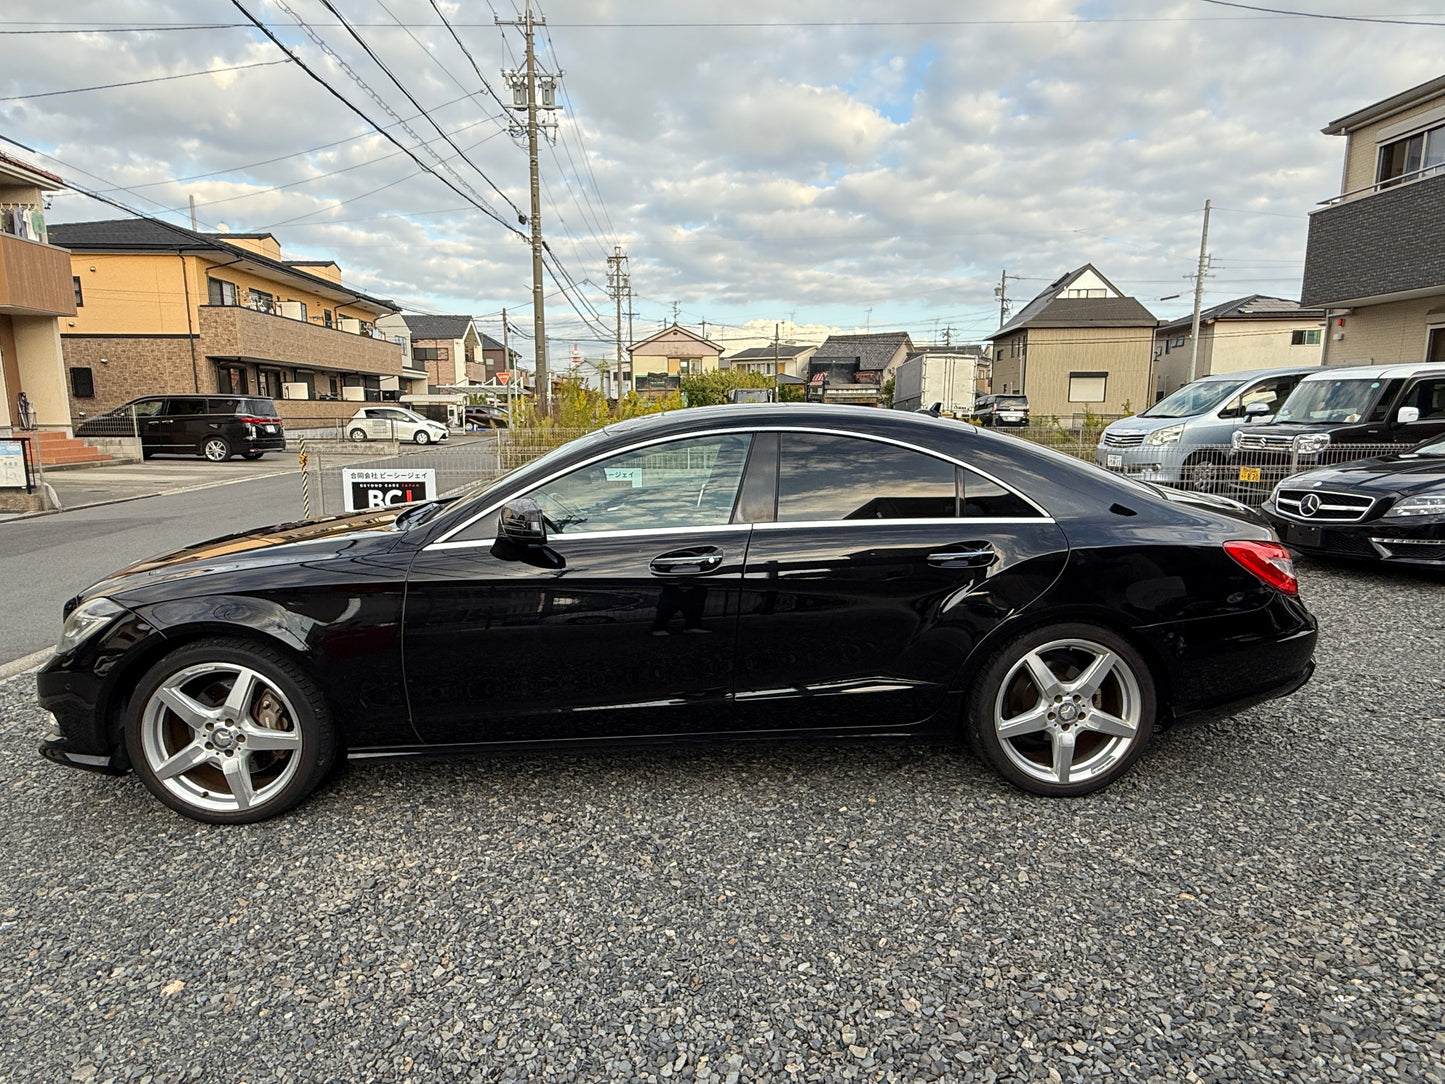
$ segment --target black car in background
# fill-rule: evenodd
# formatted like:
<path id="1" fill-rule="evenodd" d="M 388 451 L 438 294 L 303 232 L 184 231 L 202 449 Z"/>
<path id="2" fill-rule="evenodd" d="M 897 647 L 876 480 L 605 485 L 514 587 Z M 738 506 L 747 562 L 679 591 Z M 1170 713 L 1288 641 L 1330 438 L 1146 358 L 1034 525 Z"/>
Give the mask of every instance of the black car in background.
<path id="1" fill-rule="evenodd" d="M 817 404 L 734 405 L 674 411 L 617 423 L 552 451 L 467 499 L 299 523 L 216 540 L 127 568 L 70 600 L 56 654 L 37 676 L 40 701 L 58 724 L 41 748 L 55 762 L 114 773 L 132 769 L 165 805 L 201 821 L 259 821 L 297 804 L 318 785 L 334 758 L 609 741 L 787 737 L 967 739 L 1002 777 L 1040 795 L 1079 796 L 1109 784 L 1136 762 L 1157 725 L 1227 713 L 1295 690 L 1311 676 L 1317 624 L 1299 598 L 1289 556 L 1268 528 L 1229 500 L 1147 487 L 1037 446 L 929 415 Z"/>
<path id="2" fill-rule="evenodd" d="M 1027 396 L 1019 394 L 989 394 L 976 397 L 970 417 L 978 424 L 987 427 L 1007 426 L 1024 427 L 1029 424 L 1029 406 Z"/>
<path id="3" fill-rule="evenodd" d="M 1311 554 L 1348 557 L 1445 568 L 1445 437 L 1440 437 L 1403 452 L 1319 469 L 1295 476 L 1279 484 L 1262 509 L 1288 547 Z"/>
<path id="4" fill-rule="evenodd" d="M 139 437 L 144 459 L 159 453 L 201 456 L 213 462 L 224 462 L 236 454 L 249 461 L 261 458 L 266 452 L 285 450 L 284 428 L 272 398 L 255 396 L 178 394 L 137 398 L 104 415 L 87 419 L 75 428 L 76 437 Z"/>
<path id="5" fill-rule="evenodd" d="M 1349 462 L 1395 447 L 1408 448 L 1428 438 L 1445 435 L 1445 364 L 1428 364 L 1340 367 L 1321 370 L 1302 379 L 1270 422 L 1249 425 L 1234 431 L 1226 477 L 1235 482 L 1237 495 L 1251 504 L 1258 504 L 1280 480 L 1301 469 Z"/>
<path id="6" fill-rule="evenodd" d="M 464 423 L 466 428 L 507 428 L 509 424 L 509 413 L 506 408 L 487 404 L 469 404 L 464 409 Z"/>

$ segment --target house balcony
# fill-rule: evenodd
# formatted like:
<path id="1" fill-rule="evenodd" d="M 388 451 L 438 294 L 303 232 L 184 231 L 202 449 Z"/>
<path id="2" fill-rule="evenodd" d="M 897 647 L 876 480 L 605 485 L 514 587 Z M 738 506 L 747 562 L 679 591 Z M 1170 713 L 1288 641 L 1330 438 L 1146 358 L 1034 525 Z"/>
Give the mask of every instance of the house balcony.
<path id="1" fill-rule="evenodd" d="M 0 313 L 27 316 L 72 316 L 76 314 L 70 255 L 67 250 L 0 232 Z"/>
<path id="2" fill-rule="evenodd" d="M 1440 243 L 1440 223 L 1445 220 L 1445 173 L 1391 186 L 1319 209 L 1311 214 L 1301 300 L 1302 305 L 1339 307 L 1401 300 L 1445 292 L 1445 246 Z"/>
<path id="3" fill-rule="evenodd" d="M 200 345 L 203 353 L 213 360 L 269 363 L 273 365 L 351 373 L 400 376 L 405 356 L 399 343 L 237 306 L 205 306 L 198 308 Z"/>

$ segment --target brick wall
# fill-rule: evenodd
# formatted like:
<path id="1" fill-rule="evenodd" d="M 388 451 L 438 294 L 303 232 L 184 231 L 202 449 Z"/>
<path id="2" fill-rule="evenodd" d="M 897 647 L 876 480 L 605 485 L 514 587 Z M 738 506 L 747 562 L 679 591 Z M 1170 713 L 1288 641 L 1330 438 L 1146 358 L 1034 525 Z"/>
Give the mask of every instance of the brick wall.
<path id="1" fill-rule="evenodd" d="M 214 366 L 198 355 L 194 368 L 192 358 L 192 338 L 185 336 L 171 337 L 153 336 L 119 337 L 62 335 L 62 348 L 68 381 L 70 368 L 89 367 L 92 374 L 95 398 L 77 399 L 73 394 L 73 382 L 69 398 L 71 417 L 74 422 L 111 410 L 134 398 L 169 392 L 211 392 L 215 390 Z"/>
<path id="2" fill-rule="evenodd" d="M 378 375 L 400 375 L 403 358 L 400 346 L 396 343 L 318 326 L 237 306 L 199 306 L 200 354 L 206 357 L 263 359 L 281 365 Z"/>

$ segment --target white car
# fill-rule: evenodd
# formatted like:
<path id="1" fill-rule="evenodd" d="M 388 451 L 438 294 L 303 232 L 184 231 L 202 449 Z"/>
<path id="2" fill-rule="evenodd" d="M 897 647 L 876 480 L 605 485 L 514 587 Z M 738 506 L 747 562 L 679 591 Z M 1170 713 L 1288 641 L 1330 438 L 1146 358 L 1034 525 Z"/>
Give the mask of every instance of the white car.
<path id="1" fill-rule="evenodd" d="M 444 424 L 428 419 L 410 410 L 394 406 L 369 406 L 361 408 L 345 425 L 349 439 L 360 442 L 372 439 L 385 440 L 412 441 L 420 445 L 447 441 L 450 432 Z"/>

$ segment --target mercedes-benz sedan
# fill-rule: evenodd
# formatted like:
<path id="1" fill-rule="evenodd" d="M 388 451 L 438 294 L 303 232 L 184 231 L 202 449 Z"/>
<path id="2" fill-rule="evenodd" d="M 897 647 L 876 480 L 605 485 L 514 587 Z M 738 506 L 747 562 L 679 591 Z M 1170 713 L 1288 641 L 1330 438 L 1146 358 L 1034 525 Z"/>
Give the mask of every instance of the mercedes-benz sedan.
<path id="1" fill-rule="evenodd" d="M 555 450 L 468 498 L 295 524 L 216 540 L 136 565 L 84 590 L 68 604 L 58 652 L 38 676 L 40 699 L 58 724 L 41 749 L 54 762 L 116 773 L 133 770 L 161 802 L 200 821 L 247 822 L 281 813 L 313 792 L 336 758 L 618 741 L 790 737 L 966 739 L 1003 778 L 1039 795 L 1081 795 L 1115 781 L 1139 758 L 1155 728 L 1288 694 L 1310 677 L 1317 625 L 1299 598 L 1288 553 L 1253 515 L 1220 498 L 1160 491 L 1009 437 L 927 415 L 849 407 L 776 404 L 684 410 L 621 422 Z"/>

